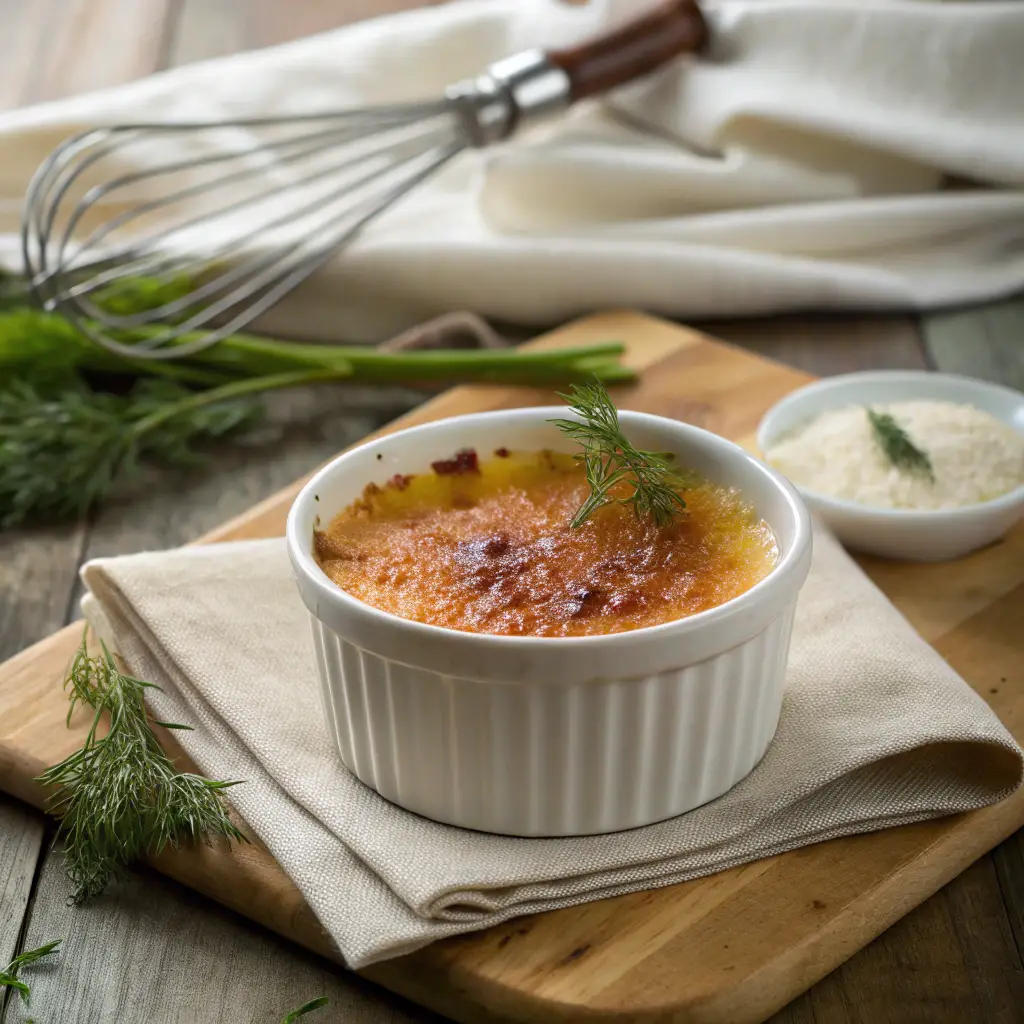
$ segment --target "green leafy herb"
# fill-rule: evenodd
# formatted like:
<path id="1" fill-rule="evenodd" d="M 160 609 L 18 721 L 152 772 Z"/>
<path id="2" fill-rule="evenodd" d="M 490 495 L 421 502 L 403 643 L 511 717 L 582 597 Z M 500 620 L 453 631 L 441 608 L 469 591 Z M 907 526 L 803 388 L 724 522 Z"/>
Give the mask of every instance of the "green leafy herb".
<path id="1" fill-rule="evenodd" d="M 78 517 L 136 475 L 141 465 L 178 465 L 195 461 L 197 443 L 252 428 L 262 406 L 252 397 L 274 389 L 341 381 L 368 383 L 487 382 L 556 387 L 581 378 L 620 380 L 634 376 L 618 359 L 625 347 L 614 342 L 560 350 L 468 349 L 387 352 L 364 346 L 304 344 L 242 334 L 233 335 L 200 352 L 172 361 L 136 358 L 107 351 L 60 314 L 32 308 L 18 280 L 0 277 L 0 527 Z M 110 295 L 97 297 L 113 312 L 124 315 L 162 306 L 188 292 L 189 280 L 123 279 Z M 164 330 L 159 325 L 118 332 L 121 343 L 141 345 Z M 127 394 L 114 392 L 102 382 L 113 374 L 132 383 Z"/>
<path id="2" fill-rule="evenodd" d="M 310 1012 L 329 1004 L 329 997 L 322 996 L 309 1001 L 288 1013 L 282 1020 L 282 1024 L 293 1024 L 294 1021 Z"/>
<path id="3" fill-rule="evenodd" d="M 666 526 L 685 509 L 685 502 L 679 491 L 686 483 L 673 466 L 671 454 L 639 450 L 631 444 L 620 428 L 616 407 L 602 384 L 595 382 L 587 385 L 573 385 L 568 395 L 561 395 L 580 420 L 558 419 L 551 421 L 564 433 L 578 442 L 583 450 L 582 456 L 591 493 L 572 519 L 570 526 L 577 529 L 600 507 L 610 504 L 631 505 L 638 519 L 649 517 L 657 526 Z M 612 492 L 622 482 L 631 488 L 629 496 L 617 497 Z"/>
<path id="4" fill-rule="evenodd" d="M 931 482 L 935 481 L 934 472 L 929 456 L 915 445 L 908 435 L 890 414 L 877 412 L 869 408 L 866 410 L 876 442 L 890 463 L 899 470 L 924 476 Z"/>
<path id="5" fill-rule="evenodd" d="M 0 987 L 8 987 L 18 992 L 25 1005 L 29 1005 L 30 993 L 30 987 L 17 977 L 21 969 L 32 964 L 54 952 L 62 940 L 58 939 L 32 950 L 26 951 L 16 956 L 4 970 L 0 971 Z"/>
<path id="6" fill-rule="evenodd" d="M 65 854 L 69 875 L 75 886 L 73 901 L 77 904 L 101 893 L 111 880 L 122 875 L 127 865 L 138 859 L 159 854 L 168 844 L 176 848 L 181 840 L 212 842 L 217 837 L 244 842 L 245 837 L 229 819 L 222 792 L 233 783 L 213 781 L 194 774 L 179 774 L 158 743 L 142 700 L 145 689 L 153 685 L 120 672 L 105 645 L 100 656 L 89 656 L 85 635 L 64 682 L 70 693 L 69 719 L 79 701 L 96 711 L 83 747 L 43 774 L 38 781 L 58 788 L 51 803 L 65 839 Z M 100 737 L 99 729 L 104 712 L 110 717 L 107 734 Z M 156 723 L 181 730 L 188 726 Z"/>
<path id="7" fill-rule="evenodd" d="M 115 489 L 136 479 L 145 465 L 155 462 L 165 465 L 188 466 L 200 461 L 195 446 L 199 442 L 223 437 L 251 426 L 261 413 L 259 404 L 225 392 L 234 386 L 196 393 L 170 381 L 142 380 L 125 396 L 94 390 L 74 375 L 51 384 L 21 377 L 10 381 L 0 390 L 0 527 L 7 528 L 32 520 L 57 520 L 80 516 Z"/>

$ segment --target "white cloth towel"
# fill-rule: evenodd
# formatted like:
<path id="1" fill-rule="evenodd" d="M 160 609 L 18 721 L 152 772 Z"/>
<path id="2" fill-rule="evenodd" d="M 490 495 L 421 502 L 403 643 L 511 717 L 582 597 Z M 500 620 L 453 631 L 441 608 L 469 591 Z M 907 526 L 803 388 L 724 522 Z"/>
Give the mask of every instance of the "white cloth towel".
<path id="1" fill-rule="evenodd" d="M 510 918 L 694 878 L 822 840 L 981 807 L 1002 799 L 1021 784 L 1024 754 L 985 702 L 916 634 L 829 534 L 816 532 L 812 567 L 798 604 L 781 718 L 769 752 L 751 774 L 721 798 L 672 820 L 616 834 L 562 839 L 526 839 L 473 832 L 429 821 L 386 801 L 345 770 L 325 728 L 306 611 L 297 593 L 282 539 L 229 543 L 90 561 L 83 569 L 88 620 L 135 674 L 162 687 L 146 693 L 154 717 L 194 727 L 175 736 L 191 758 L 209 777 L 245 781 L 230 791 L 230 800 L 294 881 L 350 966 L 360 967 L 454 934 L 480 929 Z"/>
<path id="2" fill-rule="evenodd" d="M 995 298 L 1024 285 L 1024 3 L 921 0 L 705 0 L 714 44 L 704 58 L 685 61 L 500 149 L 467 153 L 371 227 L 358 244 L 282 305 L 264 326 L 313 337 L 375 340 L 443 311 L 462 309 L 530 326 L 549 323 L 600 307 L 629 306 L 676 317 L 757 314 L 796 308 L 907 309 Z M 76 130 L 102 123 L 296 113 L 438 95 L 443 87 L 518 49 L 571 42 L 638 7 L 634 0 L 593 0 L 582 8 L 550 0 L 467 0 L 371 21 L 287 45 L 174 70 L 118 88 L 7 114 L 0 119 L 0 229 L 5 257 L 12 261 L 21 197 L 34 167 L 59 140 Z"/>

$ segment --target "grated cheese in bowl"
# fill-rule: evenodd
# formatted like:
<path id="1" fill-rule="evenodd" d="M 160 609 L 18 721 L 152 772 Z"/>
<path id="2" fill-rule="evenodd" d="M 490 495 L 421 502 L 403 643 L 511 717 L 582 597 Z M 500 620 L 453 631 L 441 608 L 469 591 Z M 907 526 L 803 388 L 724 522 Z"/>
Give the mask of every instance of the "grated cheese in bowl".
<path id="1" fill-rule="evenodd" d="M 778 441 L 765 452 L 767 461 L 797 485 L 821 495 L 888 509 L 945 509 L 963 507 L 989 501 L 1024 485 L 1024 437 L 1010 426 L 970 405 L 938 401 L 919 400 L 870 405 L 873 412 L 889 414 L 919 450 L 926 454 L 933 470 L 930 476 L 895 467 L 877 440 L 864 405 L 853 405 L 825 412 Z"/>

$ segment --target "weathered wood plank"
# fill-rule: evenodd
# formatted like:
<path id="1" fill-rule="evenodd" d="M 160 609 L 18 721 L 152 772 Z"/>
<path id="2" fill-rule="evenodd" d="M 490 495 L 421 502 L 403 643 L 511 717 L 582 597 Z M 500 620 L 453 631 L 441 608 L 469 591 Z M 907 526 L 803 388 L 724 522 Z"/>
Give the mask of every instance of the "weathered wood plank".
<path id="1" fill-rule="evenodd" d="M 947 1024 L 970 1020 L 1015 1023 L 1024 1000 L 1024 976 L 989 854 L 770 1020 L 770 1024 L 801 1024 L 810 1021 L 832 1024 Z"/>
<path id="2" fill-rule="evenodd" d="M 24 943 L 26 949 L 58 937 L 63 939 L 61 951 L 51 966 L 35 968 L 25 979 L 32 987 L 31 1015 L 35 1020 L 52 1024 L 119 1021 L 170 1024 L 219 1024 L 225 1022 L 277 1024 L 289 1009 L 325 994 L 331 1004 L 309 1021 L 344 1021 L 353 1024 L 427 1024 L 441 1019 L 403 1001 L 247 922 L 152 872 L 134 873 L 110 895 L 79 908 L 66 905 L 70 890 L 59 851 L 45 861 Z M 23 1024 L 25 1009 L 11 1001 L 4 1019 L 5 1024 Z"/>
<path id="3" fill-rule="evenodd" d="M 0 533 L 0 661 L 11 656 L 65 623 L 76 578 L 76 571 L 84 541 L 84 527 L 73 527 Z M 38 863 L 43 854 L 44 820 L 41 814 L 4 795 L 0 795 L 0 967 L 6 965 L 16 952 L 24 948 L 19 942 L 24 917 L 31 898 Z M 7 990 L 0 990 L 0 1008 L 4 1005 Z"/>
<path id="4" fill-rule="evenodd" d="M 823 981 L 770 1018 L 766 1024 L 822 1024 L 815 1015 L 815 1009 L 809 997 L 811 993 L 815 992 L 826 983 Z M 848 1024 L 848 1018 L 843 1015 L 841 1005 L 840 1012 L 826 1018 L 821 1018 L 831 1024 Z"/>
<path id="5" fill-rule="evenodd" d="M 7 658 L 64 624 L 76 578 L 76 571 L 84 540 L 83 526 L 0 533 L 0 660 Z M 25 913 L 30 901 L 37 865 L 43 853 L 44 825 L 43 816 L 6 796 L 0 796 L 0 968 L 22 949 L 19 939 Z M 4 1005 L 6 990 L 0 990 L 0 1008 Z"/>
<path id="6" fill-rule="evenodd" d="M 915 912 L 910 927 L 895 926 L 874 942 L 868 956 L 856 958 L 835 973 L 835 991 L 841 998 L 851 1024 L 925 1024 L 983 1019 L 963 965 L 953 923 L 943 894 L 939 893 Z M 835 1005 L 834 1000 L 812 1000 L 817 1018 L 828 1020 L 827 1009 Z"/>
<path id="7" fill-rule="evenodd" d="M 953 312 L 922 315 L 922 329 L 926 348 L 937 369 L 976 377 L 1024 390 L 1024 297 Z"/>
<path id="8" fill-rule="evenodd" d="M 1020 959 L 1024 962 L 1024 830 L 1020 830 L 994 850 L 991 855 L 1004 901 L 1010 928 Z"/>
<path id="9" fill-rule="evenodd" d="M 1019 1020 L 1024 1003 L 1024 963 L 1015 941 L 1004 896 L 1000 889 L 993 852 L 976 863 L 942 892 L 958 939 L 976 1003 L 980 1009 L 979 1018 L 987 1021 L 1012 1023 Z"/>
<path id="10" fill-rule="evenodd" d="M 712 335 L 764 356 L 796 367 L 816 376 L 827 376 L 867 369 L 925 369 L 928 365 L 915 318 L 901 316 L 857 317 L 834 315 L 784 316 L 770 319 L 702 322 L 696 326 Z"/>
<path id="11" fill-rule="evenodd" d="M 0 970 L 10 961 L 18 950 L 18 941 L 44 836 L 43 820 L 37 812 L 4 795 L 0 795 Z M 4 992 L 0 989 L 0 1006 L 3 1006 Z"/>
<path id="12" fill-rule="evenodd" d="M 67 612 L 85 536 L 84 526 L 71 526 L 0 533 L 0 660 L 6 659 L 67 622 Z"/>

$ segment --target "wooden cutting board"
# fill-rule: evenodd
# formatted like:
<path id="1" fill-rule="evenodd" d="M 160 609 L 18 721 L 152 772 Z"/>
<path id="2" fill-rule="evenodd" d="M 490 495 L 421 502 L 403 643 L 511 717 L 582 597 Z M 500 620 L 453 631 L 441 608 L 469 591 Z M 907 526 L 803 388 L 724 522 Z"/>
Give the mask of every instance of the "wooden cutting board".
<path id="1" fill-rule="evenodd" d="M 660 1021 L 743 1024 L 763 1021 L 1024 823 L 1023 791 L 998 805 L 975 813 L 821 844 L 683 884 L 515 920 L 486 931 L 445 941 L 363 971 L 368 978 L 462 1022 Z M 1019 636 L 1024 617 L 1024 523 L 1006 541 L 954 564 L 922 567 L 865 560 L 863 566 L 926 639 L 981 693 L 1019 740 L 1024 740 L 1024 649 Z M 615 392 L 619 406 L 673 417 L 706 427 L 753 449 L 753 432 L 763 411 L 809 377 L 668 323 L 626 312 L 596 316 L 570 325 L 533 344 L 550 347 L 616 339 L 628 343 L 628 362 L 643 373 L 639 383 Z M 45 796 L 32 779 L 81 744 L 85 716 L 65 727 L 66 702 L 59 681 L 82 632 L 73 624 L 0 666 L 0 788 L 40 807 Z M 251 847 L 187 850 L 159 858 L 158 869 L 318 953 L 339 958 L 302 897 L 259 843 Z M 550 393 L 523 389 L 464 387 L 446 393 L 393 424 L 388 430 L 466 412 L 549 403 Z M 201 542 L 280 535 L 299 482 L 204 538 Z"/>

